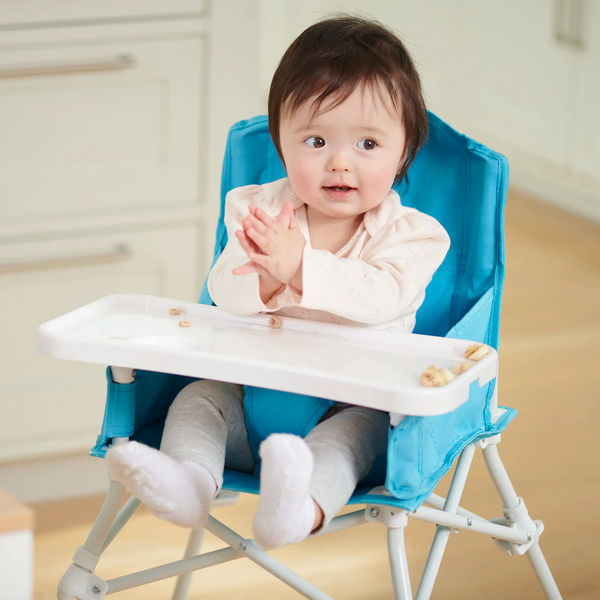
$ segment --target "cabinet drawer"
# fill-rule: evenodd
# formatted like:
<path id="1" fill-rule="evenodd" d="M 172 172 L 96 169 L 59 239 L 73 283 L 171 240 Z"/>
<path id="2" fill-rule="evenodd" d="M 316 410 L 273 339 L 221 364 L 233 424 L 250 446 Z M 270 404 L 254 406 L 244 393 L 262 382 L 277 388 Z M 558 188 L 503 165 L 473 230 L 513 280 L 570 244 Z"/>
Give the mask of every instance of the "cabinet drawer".
<path id="1" fill-rule="evenodd" d="M 0 245 L 0 326 L 3 342 L 0 346 L 0 461 L 85 450 L 92 447 L 101 427 L 106 394 L 105 366 L 52 359 L 36 353 L 36 330 L 40 324 L 104 296 L 119 293 L 143 293 L 197 302 L 201 282 L 197 255 L 199 226 L 192 225 L 168 229 L 63 240 L 41 243 Z"/>
<path id="2" fill-rule="evenodd" d="M 80 213 L 101 207 L 107 210 L 197 200 L 199 180 L 199 147 L 201 136 L 203 41 L 201 34 L 191 33 L 177 39 L 129 40 L 0 50 L 0 221 L 6 223 L 57 218 L 66 213 Z"/>
<path id="3" fill-rule="evenodd" d="M 208 0 L 103 0 L 99 2 L 95 0 L 46 0 L 2 0 L 2 10 L 0 14 L 0 25 L 10 25 L 14 27 L 30 25 L 34 23 L 54 24 L 60 22 L 84 21 L 128 18 L 167 17 L 175 15 L 200 14 L 204 13 L 207 9 Z"/>

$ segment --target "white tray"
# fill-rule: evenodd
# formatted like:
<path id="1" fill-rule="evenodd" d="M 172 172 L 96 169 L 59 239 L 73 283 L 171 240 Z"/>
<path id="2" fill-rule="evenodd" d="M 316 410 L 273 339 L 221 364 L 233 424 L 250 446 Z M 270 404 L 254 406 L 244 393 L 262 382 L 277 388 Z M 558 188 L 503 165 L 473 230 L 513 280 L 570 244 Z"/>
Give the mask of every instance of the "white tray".
<path id="1" fill-rule="evenodd" d="M 434 415 L 450 412 L 467 400 L 471 383 L 477 379 L 480 387 L 495 377 L 497 372 L 497 353 L 491 347 L 489 355 L 444 387 L 428 388 L 420 385 L 420 375 L 429 365 L 450 368 L 465 359 L 463 354 L 467 346 L 477 342 L 412 334 L 405 334 L 281 317 L 281 328 L 269 328 L 269 314 L 260 314 L 250 317 L 236 317 L 216 307 L 147 295 L 124 294 L 105 297 L 41 325 L 37 333 L 37 348 L 42 354 L 56 358 L 183 375 L 256 386 L 315 396 L 407 415 Z M 169 315 L 169 308 L 180 308 L 180 316 Z M 187 328 L 179 327 L 179 320 L 188 320 L 192 325 Z"/>

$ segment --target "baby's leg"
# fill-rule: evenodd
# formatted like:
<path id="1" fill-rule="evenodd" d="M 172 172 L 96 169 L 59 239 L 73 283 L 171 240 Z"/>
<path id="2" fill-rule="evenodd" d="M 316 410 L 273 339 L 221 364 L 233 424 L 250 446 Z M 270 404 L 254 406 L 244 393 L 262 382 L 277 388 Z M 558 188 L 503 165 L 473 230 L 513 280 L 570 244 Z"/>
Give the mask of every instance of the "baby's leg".
<path id="1" fill-rule="evenodd" d="M 146 504 L 155 515 L 178 525 L 186 527 L 196 527 L 206 520 L 211 501 L 221 486 L 226 451 L 232 450 L 232 456 L 238 457 L 236 468 L 252 470 L 253 462 L 245 428 L 243 412 L 243 387 L 234 384 L 205 380 L 201 380 L 186 386 L 178 395 L 171 406 L 166 420 L 160 452 L 148 446 L 133 442 L 112 448 L 107 452 L 106 459 L 112 477 L 123 484 L 132 494 Z"/>
<path id="2" fill-rule="evenodd" d="M 261 474 L 261 493 L 258 510 L 254 522 L 254 534 L 257 541 L 266 548 L 274 548 L 301 541 L 309 535 L 315 526 L 315 502 L 322 511 L 325 526 L 347 502 L 359 481 L 368 473 L 375 458 L 386 451 L 387 446 L 389 417 L 387 413 L 354 406 L 344 409 L 316 426 L 305 439 L 287 434 L 274 434 L 261 444 L 260 451 L 262 461 Z"/>
<path id="3" fill-rule="evenodd" d="M 306 442 L 314 457 L 314 468 L 309 493 L 323 511 L 324 517 L 322 527 L 326 527 L 332 519 L 349 500 L 357 485 L 368 473 L 374 460 L 387 451 L 389 420 L 389 413 L 357 406 L 349 406 L 316 426 L 306 437 Z"/>

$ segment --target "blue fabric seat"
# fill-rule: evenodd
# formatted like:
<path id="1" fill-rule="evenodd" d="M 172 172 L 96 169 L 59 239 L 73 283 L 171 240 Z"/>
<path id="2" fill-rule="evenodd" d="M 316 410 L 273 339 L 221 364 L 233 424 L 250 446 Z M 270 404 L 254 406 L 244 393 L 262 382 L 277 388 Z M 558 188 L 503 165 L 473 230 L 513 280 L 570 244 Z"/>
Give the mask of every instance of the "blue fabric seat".
<path id="1" fill-rule="evenodd" d="M 480 341 L 498 349 L 501 302 L 505 267 L 504 238 L 504 211 L 508 181 L 508 164 L 505 157 L 455 131 L 435 115 L 429 113 L 430 134 L 428 142 L 418 155 L 409 172 L 408 181 L 397 186 L 403 205 L 415 208 L 436 218 L 450 234 L 451 248 L 426 291 L 426 298 L 417 315 L 415 333 Z M 391 496 L 369 496 L 367 500 L 413 510 L 426 499 L 466 445 L 501 432 L 517 413 L 508 407 L 497 422 L 492 422 L 490 406 L 496 384 L 493 380 L 480 388 L 473 382 L 468 402 L 449 414 L 433 417 L 408 417 L 395 428 L 390 427 L 387 460 L 379 461 L 367 479 L 359 485 L 349 503 L 367 503 L 366 494 L 376 485 L 384 483 Z M 107 368 L 108 395 L 102 431 L 91 454 L 102 458 L 112 437 L 130 437 L 158 448 L 168 408 L 180 390 L 195 379 L 171 374 L 138 371 L 134 383 L 115 385 Z M 229 132 L 222 174 L 220 219 L 218 223 L 213 265 L 227 244 L 227 234 L 223 219 L 225 197 L 228 191 L 239 186 L 265 183 L 287 176 L 271 140 L 266 116 L 260 116 L 234 124 Z M 262 425 L 258 429 L 249 424 L 249 432 L 254 449 L 268 431 L 277 430 L 278 424 L 266 405 L 256 401 L 252 417 Z M 254 475 L 226 470 L 224 488 L 257 494 L 259 481 Z M 213 305 L 205 282 L 199 303 Z M 300 434 L 305 424 L 299 421 Z"/>

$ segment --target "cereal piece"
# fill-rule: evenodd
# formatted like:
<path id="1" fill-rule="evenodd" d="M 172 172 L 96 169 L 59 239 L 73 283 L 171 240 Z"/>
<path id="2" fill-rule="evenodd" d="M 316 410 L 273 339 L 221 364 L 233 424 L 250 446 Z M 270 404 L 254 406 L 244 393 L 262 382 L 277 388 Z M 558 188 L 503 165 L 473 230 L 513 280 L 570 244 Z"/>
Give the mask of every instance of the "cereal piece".
<path id="1" fill-rule="evenodd" d="M 277 316 L 272 316 L 269 320 L 269 326 L 272 328 L 279 328 L 281 325 L 281 319 Z"/>
<path id="2" fill-rule="evenodd" d="M 454 374 L 449 370 L 445 368 L 439 369 L 434 366 L 429 366 L 421 376 L 421 385 L 427 387 L 442 387 L 454 379 Z"/>
<path id="3" fill-rule="evenodd" d="M 190 322 L 188 321 L 182 320 L 180 321 L 179 322 L 179 326 L 182 327 L 190 327 Z"/>
<path id="4" fill-rule="evenodd" d="M 452 368 L 452 372 L 456 375 L 460 375 L 461 374 L 473 366 L 471 363 L 464 362 L 460 362 Z"/>
<path id="5" fill-rule="evenodd" d="M 169 309 L 169 314 L 172 315 L 179 315 L 180 313 L 180 309 L 178 308 L 173 308 Z"/>
<path id="6" fill-rule="evenodd" d="M 489 354 L 489 346 L 482 344 L 475 344 L 469 346 L 463 355 L 467 358 L 474 361 L 479 361 L 484 357 Z"/>
<path id="7" fill-rule="evenodd" d="M 421 378 L 421 385 L 427 387 L 433 387 L 433 378 L 437 371 L 437 368 L 434 366 L 430 366 L 422 373 Z"/>

